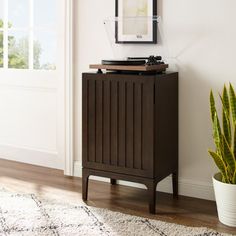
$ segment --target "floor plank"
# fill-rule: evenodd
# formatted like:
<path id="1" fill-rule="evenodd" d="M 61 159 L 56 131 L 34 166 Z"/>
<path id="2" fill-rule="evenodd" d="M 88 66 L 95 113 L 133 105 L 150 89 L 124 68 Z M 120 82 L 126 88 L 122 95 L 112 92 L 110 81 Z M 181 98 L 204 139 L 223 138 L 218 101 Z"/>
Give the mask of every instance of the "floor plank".
<path id="1" fill-rule="evenodd" d="M 218 220 L 215 202 L 180 196 L 178 200 L 172 198 L 172 195 L 164 193 L 158 193 L 157 196 L 156 215 L 151 215 L 148 213 L 147 194 L 145 190 L 123 186 L 113 186 L 107 183 L 100 182 L 91 180 L 89 183 L 89 192 L 87 204 L 91 206 L 110 209 L 111 210 L 134 215 L 146 217 L 151 219 L 155 219 L 190 226 L 203 226 L 215 229 L 221 232 L 236 234 L 236 228 L 232 228 L 222 225 Z M 65 177 L 62 171 L 4 160 L 0 159 L 0 181 L 1 187 L 11 191 L 15 191 L 19 193 L 34 193 L 44 198 L 61 199 L 73 203 L 78 204 L 82 203 L 81 196 L 82 191 L 81 186 L 81 179 L 74 177 Z"/>

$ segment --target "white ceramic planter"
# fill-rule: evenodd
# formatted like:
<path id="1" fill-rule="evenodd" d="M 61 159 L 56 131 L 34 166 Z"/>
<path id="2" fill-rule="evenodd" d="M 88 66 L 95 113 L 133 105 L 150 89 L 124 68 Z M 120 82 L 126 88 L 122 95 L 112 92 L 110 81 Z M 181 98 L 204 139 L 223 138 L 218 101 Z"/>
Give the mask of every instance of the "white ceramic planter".
<path id="1" fill-rule="evenodd" d="M 221 181 L 221 175 L 222 174 L 218 173 L 213 176 L 213 182 L 216 200 L 217 205 L 217 209 L 220 222 L 228 226 L 235 227 L 236 227 L 236 185 L 229 184 L 223 183 Z"/>

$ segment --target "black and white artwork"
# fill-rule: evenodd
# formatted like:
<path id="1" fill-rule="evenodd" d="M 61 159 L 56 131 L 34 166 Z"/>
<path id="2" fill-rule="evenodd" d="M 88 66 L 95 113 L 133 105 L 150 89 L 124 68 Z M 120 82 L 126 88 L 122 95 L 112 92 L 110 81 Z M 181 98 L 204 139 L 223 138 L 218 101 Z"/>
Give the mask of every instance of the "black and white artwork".
<path id="1" fill-rule="evenodd" d="M 116 24 L 116 43 L 157 43 L 157 22 L 153 19 L 157 14 L 157 5 L 156 0 L 116 0 L 116 15 L 117 19 Z"/>

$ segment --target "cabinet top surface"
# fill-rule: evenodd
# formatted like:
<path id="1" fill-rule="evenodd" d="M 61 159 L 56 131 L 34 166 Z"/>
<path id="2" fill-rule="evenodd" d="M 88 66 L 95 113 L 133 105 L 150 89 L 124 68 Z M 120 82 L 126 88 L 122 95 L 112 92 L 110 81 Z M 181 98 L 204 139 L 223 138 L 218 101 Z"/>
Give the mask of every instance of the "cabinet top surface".
<path id="1" fill-rule="evenodd" d="M 172 75 L 178 75 L 178 72 L 168 72 L 156 74 L 143 74 L 129 73 L 125 73 L 109 72 L 104 73 L 90 72 L 85 72 L 81 74 L 86 75 L 96 75 L 100 77 L 107 76 L 115 76 L 116 78 L 116 76 L 135 77 L 133 76 L 138 77 L 148 77 L 146 78 L 150 77 L 151 78 L 164 77 Z"/>

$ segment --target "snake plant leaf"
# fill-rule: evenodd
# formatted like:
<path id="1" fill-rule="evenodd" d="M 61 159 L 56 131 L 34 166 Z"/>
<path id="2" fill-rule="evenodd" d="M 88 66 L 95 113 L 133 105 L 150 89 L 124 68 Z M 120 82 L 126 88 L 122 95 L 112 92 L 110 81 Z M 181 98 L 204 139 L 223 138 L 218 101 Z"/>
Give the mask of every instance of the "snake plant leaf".
<path id="1" fill-rule="evenodd" d="M 226 86 L 224 85 L 222 96 L 223 106 L 226 111 L 228 117 L 230 117 L 230 105 L 228 92 Z"/>
<path id="2" fill-rule="evenodd" d="M 236 169 L 232 180 L 233 185 L 234 184 L 236 184 Z"/>
<path id="3" fill-rule="evenodd" d="M 236 119 L 236 97 L 234 89 L 231 83 L 230 84 L 229 92 L 230 98 L 230 104 L 232 115 L 233 121 L 235 125 Z"/>
<path id="4" fill-rule="evenodd" d="M 221 151 L 221 133 L 222 135 L 219 119 L 217 114 L 215 111 L 215 114 L 213 126 L 213 136 L 216 147 L 218 151 Z"/>
<path id="5" fill-rule="evenodd" d="M 235 163 L 236 161 L 236 125 L 234 125 L 233 129 L 234 129 L 233 133 L 234 132 L 233 142 L 232 147 L 234 155 Z"/>
<path id="6" fill-rule="evenodd" d="M 213 93 L 213 92 L 211 89 L 210 96 L 210 107 L 211 113 L 212 123 L 214 123 L 215 115 L 216 112 L 215 101 Z"/>
<path id="7" fill-rule="evenodd" d="M 229 112 L 228 114 L 229 111 L 226 110 L 225 107 L 223 107 L 222 112 L 222 116 L 223 130 L 224 134 L 229 145 L 230 147 L 231 145 L 231 132 L 230 117 L 228 116 Z"/>
<path id="8" fill-rule="evenodd" d="M 233 179 L 234 172 L 232 172 L 229 166 L 227 166 L 226 171 L 228 178 L 230 182 L 231 183 L 232 183 L 232 179 Z"/>
<path id="9" fill-rule="evenodd" d="M 226 181 L 225 179 L 222 175 L 222 181 L 223 183 L 227 183 L 227 179 Z"/>
<path id="10" fill-rule="evenodd" d="M 222 134 L 222 139 L 224 154 L 222 157 L 225 162 L 226 162 L 231 174 L 233 175 L 235 171 L 235 166 L 236 162 L 235 161 L 234 154 L 232 152 L 224 134 Z"/>
<path id="11" fill-rule="evenodd" d="M 209 153 L 213 159 L 216 165 L 219 169 L 220 170 L 222 175 L 225 182 L 228 182 L 229 181 L 227 175 L 227 168 L 224 162 L 220 156 L 216 153 L 210 150 L 208 150 Z"/>
<path id="12" fill-rule="evenodd" d="M 234 125 L 234 139 L 233 148 L 235 160 L 236 162 L 236 122 Z"/>

